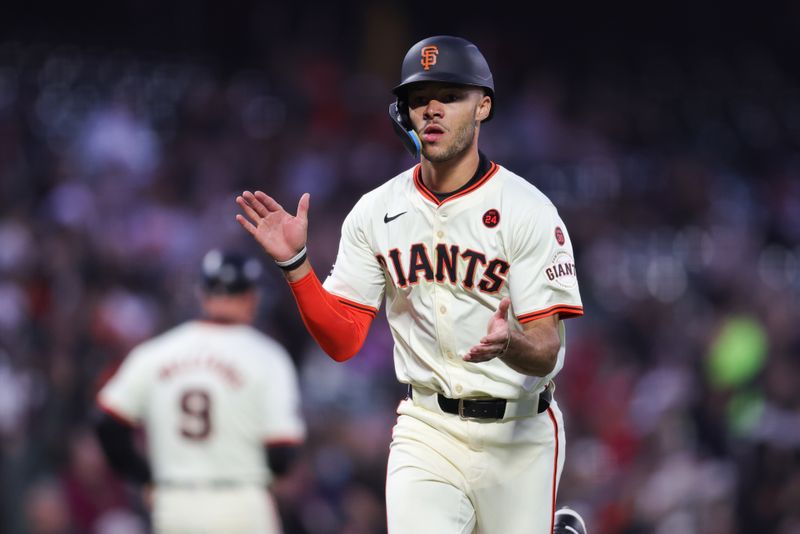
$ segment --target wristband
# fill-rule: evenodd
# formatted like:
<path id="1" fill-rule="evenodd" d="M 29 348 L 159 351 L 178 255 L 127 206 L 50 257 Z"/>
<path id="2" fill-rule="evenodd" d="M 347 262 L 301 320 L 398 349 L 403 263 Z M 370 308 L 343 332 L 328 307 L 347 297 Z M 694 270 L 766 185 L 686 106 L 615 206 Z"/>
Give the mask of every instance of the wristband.
<path id="1" fill-rule="evenodd" d="M 275 261 L 278 266 L 282 269 L 286 271 L 290 271 L 295 269 L 299 267 L 306 260 L 307 254 L 307 249 L 305 244 L 302 249 L 293 257 L 288 260 L 282 261 Z"/>

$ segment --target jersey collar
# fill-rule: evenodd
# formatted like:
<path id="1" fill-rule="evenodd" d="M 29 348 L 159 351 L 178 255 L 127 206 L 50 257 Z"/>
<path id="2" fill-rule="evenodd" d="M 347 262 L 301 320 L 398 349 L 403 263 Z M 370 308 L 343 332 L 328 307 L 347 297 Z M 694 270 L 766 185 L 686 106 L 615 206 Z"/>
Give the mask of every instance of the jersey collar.
<path id="1" fill-rule="evenodd" d="M 483 153 L 479 153 L 479 164 L 474 175 L 468 182 L 458 189 L 449 193 L 436 193 L 429 189 L 423 182 L 421 176 L 421 163 L 414 168 L 413 175 L 414 182 L 417 189 L 424 197 L 432 202 L 438 207 L 445 203 L 468 194 L 485 184 L 497 171 L 499 167 L 497 164 L 489 160 Z"/>

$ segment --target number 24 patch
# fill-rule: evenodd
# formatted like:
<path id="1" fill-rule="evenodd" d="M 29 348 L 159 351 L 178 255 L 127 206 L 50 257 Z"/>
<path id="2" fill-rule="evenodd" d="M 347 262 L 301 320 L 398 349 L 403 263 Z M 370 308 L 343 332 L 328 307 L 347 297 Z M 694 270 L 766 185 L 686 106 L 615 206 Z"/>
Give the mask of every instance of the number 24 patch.
<path id="1" fill-rule="evenodd" d="M 500 220 L 500 214 L 498 210 L 494 209 L 490 209 L 484 213 L 482 219 L 484 225 L 489 228 L 494 228 L 499 224 Z"/>

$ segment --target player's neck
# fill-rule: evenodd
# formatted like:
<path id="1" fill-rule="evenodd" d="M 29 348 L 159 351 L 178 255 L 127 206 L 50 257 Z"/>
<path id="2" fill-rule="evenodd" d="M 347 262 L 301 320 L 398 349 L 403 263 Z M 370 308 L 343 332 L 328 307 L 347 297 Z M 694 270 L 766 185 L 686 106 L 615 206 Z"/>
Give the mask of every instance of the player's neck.
<path id="1" fill-rule="evenodd" d="M 432 191 L 439 193 L 447 193 L 457 190 L 469 181 L 477 170 L 480 160 L 477 146 L 473 145 L 470 149 L 455 157 L 443 162 L 433 162 L 423 157 L 421 159 L 421 177 L 424 184 Z"/>
<path id="2" fill-rule="evenodd" d="M 254 292 L 232 295 L 218 295 L 204 298 L 202 302 L 203 319 L 209 322 L 221 324 L 251 324 L 257 311 L 258 298 Z"/>

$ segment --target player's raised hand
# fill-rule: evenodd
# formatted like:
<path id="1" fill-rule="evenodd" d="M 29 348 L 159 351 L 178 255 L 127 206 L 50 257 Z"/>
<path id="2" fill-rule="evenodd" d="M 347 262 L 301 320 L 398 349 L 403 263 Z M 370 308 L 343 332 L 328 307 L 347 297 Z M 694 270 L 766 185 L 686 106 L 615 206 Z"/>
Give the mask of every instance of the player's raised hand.
<path id="1" fill-rule="evenodd" d="M 237 214 L 236 219 L 245 230 L 253 236 L 256 240 L 275 261 L 286 261 L 295 256 L 306 245 L 308 222 L 308 211 L 310 199 L 310 194 L 306 193 L 301 196 L 295 217 L 286 212 L 280 204 L 262 191 L 251 192 L 246 190 L 242 195 L 237 197 L 236 201 L 245 215 Z"/>
<path id="2" fill-rule="evenodd" d="M 463 358 L 466 361 L 477 363 L 488 361 L 496 357 L 504 355 L 508 348 L 511 334 L 508 323 L 508 312 L 510 305 L 510 297 L 504 297 L 501 301 L 496 311 L 492 316 L 489 321 L 487 329 L 487 335 L 481 339 L 478 345 L 473 346 Z"/>

